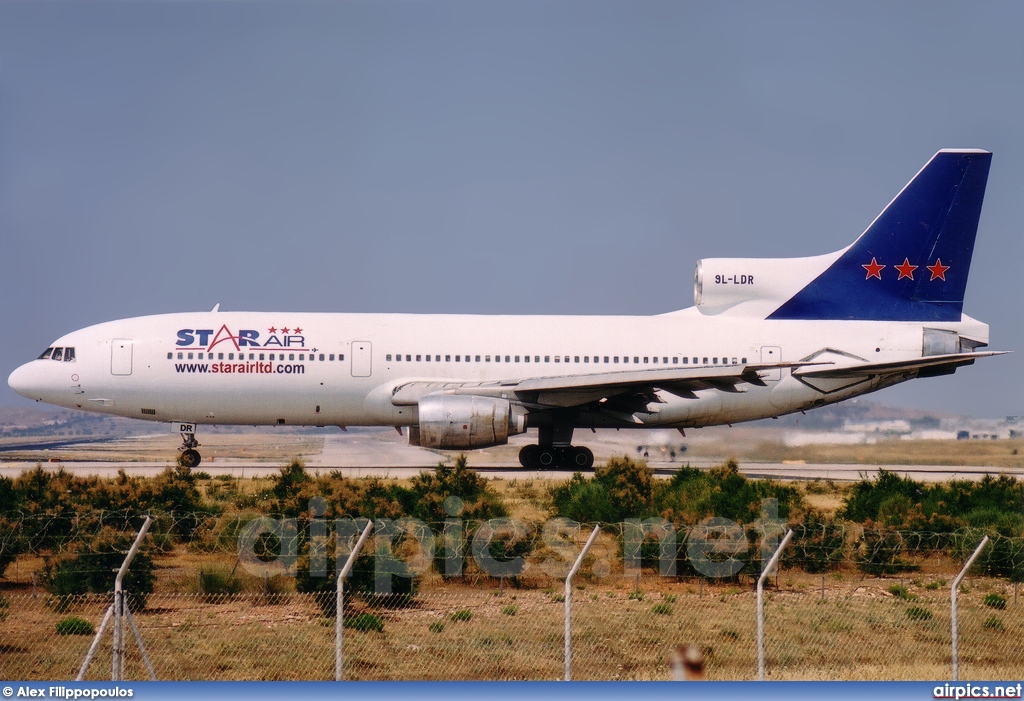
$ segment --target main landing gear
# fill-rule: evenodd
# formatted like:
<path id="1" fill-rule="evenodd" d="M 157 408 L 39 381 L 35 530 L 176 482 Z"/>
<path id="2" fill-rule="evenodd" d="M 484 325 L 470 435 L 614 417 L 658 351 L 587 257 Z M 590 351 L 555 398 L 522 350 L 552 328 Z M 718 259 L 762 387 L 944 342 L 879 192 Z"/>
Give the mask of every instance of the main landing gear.
<path id="1" fill-rule="evenodd" d="M 594 456 L 591 450 L 584 446 L 553 446 L 527 445 L 520 450 L 519 461 L 524 468 L 533 469 L 578 469 L 582 470 L 592 468 L 594 463 Z"/>
<path id="2" fill-rule="evenodd" d="M 185 467 L 192 468 L 197 467 L 201 461 L 201 455 L 195 448 L 201 446 L 196 439 L 194 432 L 182 432 L 183 445 L 178 450 L 182 453 L 179 457 L 179 464 Z"/>

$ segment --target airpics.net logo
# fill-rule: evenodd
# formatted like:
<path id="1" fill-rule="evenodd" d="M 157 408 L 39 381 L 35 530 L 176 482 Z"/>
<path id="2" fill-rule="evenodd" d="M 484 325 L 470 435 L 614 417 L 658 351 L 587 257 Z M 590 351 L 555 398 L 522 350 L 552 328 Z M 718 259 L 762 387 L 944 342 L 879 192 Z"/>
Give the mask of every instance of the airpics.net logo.
<path id="1" fill-rule="evenodd" d="M 496 518 L 471 524 L 459 518 L 464 505 L 460 497 L 448 496 L 443 505 L 449 516 L 437 531 L 416 518 L 374 519 L 372 543 L 361 552 L 373 558 L 375 593 L 391 594 L 393 577 L 414 578 L 436 566 L 446 577 L 462 577 L 470 560 L 488 577 L 514 578 L 537 566 L 548 576 L 563 577 L 580 552 L 577 540 L 583 525 L 567 518 L 555 518 L 534 526 L 513 518 Z M 616 573 L 635 578 L 652 547 L 656 548 L 659 574 L 674 577 L 682 561 L 707 578 L 735 577 L 746 565 L 753 533 L 762 570 L 774 554 L 785 532 L 785 522 L 778 517 L 778 501 L 763 498 L 759 520 L 743 525 L 726 518 L 710 517 L 690 528 L 678 529 L 665 518 L 627 519 L 617 527 L 618 546 L 591 553 L 590 570 L 595 577 L 608 577 Z M 247 572 L 258 577 L 295 576 L 300 559 L 311 577 L 328 577 L 341 569 L 369 520 L 364 518 L 324 519 L 328 505 L 322 497 L 309 500 L 309 514 L 300 533 L 299 519 L 262 517 L 250 521 L 238 535 L 238 561 Z M 546 554 L 540 562 L 528 562 L 524 556 L 510 553 L 509 542 L 524 542 L 535 541 L 532 552 Z M 334 567 L 328 569 L 329 556 L 333 555 Z"/>
<path id="2" fill-rule="evenodd" d="M 1000 685 L 978 684 L 945 684 L 933 687 L 933 698 L 950 699 L 971 699 L 1022 698 L 1022 690 L 1024 684 L 1019 682 Z"/>

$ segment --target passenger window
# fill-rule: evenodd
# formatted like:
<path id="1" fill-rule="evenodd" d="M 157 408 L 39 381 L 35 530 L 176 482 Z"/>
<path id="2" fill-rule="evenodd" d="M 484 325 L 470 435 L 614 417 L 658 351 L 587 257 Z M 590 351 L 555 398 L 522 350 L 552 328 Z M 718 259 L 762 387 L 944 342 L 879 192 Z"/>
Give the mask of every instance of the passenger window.
<path id="1" fill-rule="evenodd" d="M 658 357 L 654 357 L 653 359 L 653 363 L 656 364 L 658 364 L 659 360 Z"/>
<path id="2" fill-rule="evenodd" d="M 692 360 L 693 364 L 695 365 L 699 364 L 698 362 L 698 358 L 696 357 L 695 356 Z"/>
<path id="3" fill-rule="evenodd" d="M 705 357 L 703 359 L 703 364 L 707 365 L 708 363 L 708 359 L 709 358 Z"/>
<path id="4" fill-rule="evenodd" d="M 422 358 L 422 356 L 421 354 L 417 354 L 415 359 L 416 359 L 417 362 L 421 362 Z"/>
<path id="5" fill-rule="evenodd" d="M 475 362 L 480 362 L 481 358 L 481 356 L 480 355 L 476 355 L 475 358 Z"/>
<path id="6" fill-rule="evenodd" d="M 259 360 L 261 361 L 265 360 L 265 355 L 264 353 L 260 353 L 259 356 Z"/>
<path id="7" fill-rule="evenodd" d="M 455 362 L 461 362 L 461 357 L 460 355 L 456 355 L 455 358 Z"/>
<path id="8" fill-rule="evenodd" d="M 431 355 L 427 354 L 425 358 L 426 362 L 430 362 L 431 360 Z"/>
<path id="9" fill-rule="evenodd" d="M 544 362 L 550 362 L 550 356 L 544 356 Z"/>
<path id="10" fill-rule="evenodd" d="M 663 357 L 663 364 L 668 364 L 668 359 L 667 357 Z"/>
<path id="11" fill-rule="evenodd" d="M 300 361 L 304 360 L 304 354 L 299 354 L 299 359 Z M 240 357 L 242 357 L 241 355 Z"/>
<path id="12" fill-rule="evenodd" d="M 51 358 L 53 360 L 59 361 L 62 360 L 63 354 L 63 347 L 58 347 L 54 349 Z"/>
<path id="13" fill-rule="evenodd" d="M 564 356 L 564 361 L 565 363 L 569 363 L 570 361 L 570 357 L 568 356 Z"/>
<path id="14" fill-rule="evenodd" d="M 440 355 L 435 355 L 435 362 L 440 362 Z"/>
<path id="15" fill-rule="evenodd" d="M 495 358 L 495 362 L 501 362 L 501 357 L 500 355 L 496 355 Z"/>
<path id="16" fill-rule="evenodd" d="M 505 362 L 507 363 L 510 362 L 510 356 L 505 356 L 504 361 Z"/>
<path id="17" fill-rule="evenodd" d="M 387 354 L 386 357 L 386 361 L 390 361 L 392 360 L 392 356 L 391 354 Z"/>
<path id="18" fill-rule="evenodd" d="M 339 361 L 344 361 L 345 358 L 344 354 L 340 354 L 339 357 Z"/>
<path id="19" fill-rule="evenodd" d="M 514 358 L 514 362 L 517 363 L 521 362 L 520 361 L 520 356 L 516 355 Z"/>
<path id="20" fill-rule="evenodd" d="M 534 362 L 540 363 L 540 356 L 534 356 Z"/>
<path id="21" fill-rule="evenodd" d="M 199 352 L 197 355 L 198 359 L 203 359 L 204 354 L 203 352 Z"/>
<path id="22" fill-rule="evenodd" d="M 688 357 L 684 357 L 682 360 L 683 364 L 688 364 Z"/>
<path id="23" fill-rule="evenodd" d="M 630 361 L 629 357 L 628 356 L 624 356 L 623 358 L 623 362 L 628 364 Z M 617 361 L 617 356 L 616 358 L 616 363 Z"/>
<path id="24" fill-rule="evenodd" d="M 218 360 L 224 360 L 224 353 L 220 352 L 222 353 L 218 353 Z M 272 361 L 273 359 L 273 354 L 271 357 Z"/>
<path id="25" fill-rule="evenodd" d="M 748 362 L 746 357 L 742 358 L 742 364 L 747 364 L 747 362 Z"/>
<path id="26" fill-rule="evenodd" d="M 672 364 L 678 364 L 678 357 L 673 357 L 672 360 Z"/>
<path id="27" fill-rule="evenodd" d="M 717 357 L 713 357 L 712 361 L 713 363 L 714 364 L 718 364 L 718 359 Z"/>
<path id="28" fill-rule="evenodd" d="M 643 361 L 645 364 L 649 363 L 649 358 L 644 356 Z"/>
<path id="29" fill-rule="evenodd" d="M 183 359 L 183 354 L 182 352 L 178 352 L 177 357 L 178 360 Z"/>
<path id="30" fill-rule="evenodd" d="M 559 356 L 555 356 L 554 362 L 557 363 L 561 362 L 561 357 Z"/>
<path id="31" fill-rule="evenodd" d="M 171 359 L 173 358 L 173 354 L 172 352 L 168 352 L 167 357 L 167 359 Z"/>
<path id="32" fill-rule="evenodd" d="M 294 354 L 289 354 L 289 359 L 290 361 L 294 360 L 295 357 Z"/>
<path id="33" fill-rule="evenodd" d="M 329 360 L 332 361 L 336 360 L 335 359 L 334 353 L 329 355 Z"/>
<path id="34" fill-rule="evenodd" d="M 187 359 L 193 359 L 194 356 L 192 352 L 189 352 L 187 355 Z"/>
<path id="35" fill-rule="evenodd" d="M 49 346 L 37 359 L 50 359 L 51 355 L 55 349 Z"/>
<path id="36" fill-rule="evenodd" d="M 574 356 L 574 361 L 575 363 L 579 363 L 580 361 L 580 357 L 578 356 Z"/>
<path id="37" fill-rule="evenodd" d="M 524 361 L 527 363 L 531 362 L 531 357 L 527 355 L 528 356 L 524 356 Z"/>
<path id="38" fill-rule="evenodd" d="M 451 362 L 451 356 L 449 355 L 445 355 L 445 362 Z"/>

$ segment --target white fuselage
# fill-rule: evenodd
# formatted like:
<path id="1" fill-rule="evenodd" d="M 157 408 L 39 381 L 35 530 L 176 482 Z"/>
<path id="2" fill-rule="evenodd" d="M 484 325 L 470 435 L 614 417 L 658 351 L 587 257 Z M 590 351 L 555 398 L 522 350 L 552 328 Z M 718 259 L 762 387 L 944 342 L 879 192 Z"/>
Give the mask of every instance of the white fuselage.
<path id="1" fill-rule="evenodd" d="M 960 323 L 851 321 L 779 321 L 704 315 L 693 308 L 658 316 L 503 316 L 226 312 L 180 313 L 134 318 L 95 325 L 56 339 L 52 347 L 74 348 L 74 361 L 37 359 L 13 372 L 9 384 L 24 396 L 55 405 L 147 420 L 195 422 L 199 424 L 389 426 L 410 426 L 418 421 L 416 405 L 397 405 L 391 401 L 395 389 L 411 381 L 472 383 L 663 368 L 803 361 L 812 357 L 849 358 L 877 364 L 923 357 L 923 328 L 945 329 L 987 345 L 988 326 L 965 316 Z M 762 374 L 766 386 L 747 385 L 731 393 L 708 388 L 685 398 L 659 390 L 658 399 L 625 420 L 582 408 L 575 420 L 576 427 L 695 427 L 765 418 L 835 402 L 910 378 L 914 375 L 870 379 L 850 386 L 814 387 L 798 379 L 799 372 L 784 368 Z"/>

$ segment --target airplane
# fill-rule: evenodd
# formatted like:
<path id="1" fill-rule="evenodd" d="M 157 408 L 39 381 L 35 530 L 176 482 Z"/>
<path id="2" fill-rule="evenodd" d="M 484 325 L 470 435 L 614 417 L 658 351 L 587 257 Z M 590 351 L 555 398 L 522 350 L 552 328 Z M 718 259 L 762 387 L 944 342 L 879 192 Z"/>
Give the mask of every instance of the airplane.
<path id="1" fill-rule="evenodd" d="M 138 317 L 93 325 L 57 338 L 39 357 L 11 372 L 9 386 L 24 397 L 63 407 L 170 423 L 182 434 L 181 464 L 200 465 L 196 427 L 203 424 L 317 426 L 389 426 L 407 430 L 410 444 L 439 449 L 474 449 L 506 444 L 510 436 L 537 428 L 537 442 L 521 448 L 518 459 L 524 468 L 591 468 L 593 451 L 572 441 L 575 429 L 684 429 L 769 418 L 830 404 L 913 379 L 947 375 L 988 355 L 989 326 L 961 312 L 992 153 L 974 149 L 944 149 L 935 154 L 852 244 L 831 254 L 783 259 L 715 258 L 697 262 L 694 279 L 694 307 L 652 316 L 546 316 L 244 312 L 185 312 Z"/>

